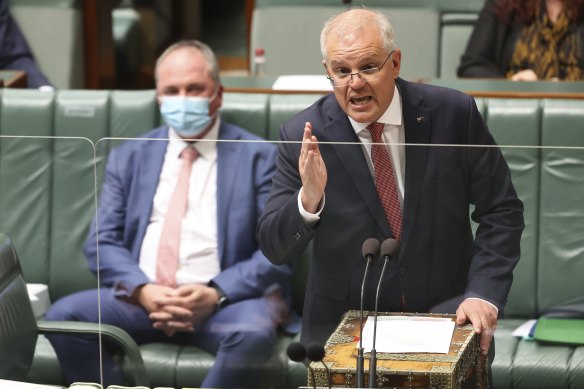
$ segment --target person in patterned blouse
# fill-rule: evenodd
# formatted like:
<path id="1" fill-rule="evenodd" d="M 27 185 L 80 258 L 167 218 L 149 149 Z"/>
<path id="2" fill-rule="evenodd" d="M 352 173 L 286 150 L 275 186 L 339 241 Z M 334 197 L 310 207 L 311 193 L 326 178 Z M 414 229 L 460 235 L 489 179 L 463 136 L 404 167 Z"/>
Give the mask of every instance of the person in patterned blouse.
<path id="1" fill-rule="evenodd" d="M 557 80 L 584 80 L 584 0 L 487 0 L 476 24 L 458 69 L 458 77 L 491 78 L 505 78 L 516 81 Z"/>

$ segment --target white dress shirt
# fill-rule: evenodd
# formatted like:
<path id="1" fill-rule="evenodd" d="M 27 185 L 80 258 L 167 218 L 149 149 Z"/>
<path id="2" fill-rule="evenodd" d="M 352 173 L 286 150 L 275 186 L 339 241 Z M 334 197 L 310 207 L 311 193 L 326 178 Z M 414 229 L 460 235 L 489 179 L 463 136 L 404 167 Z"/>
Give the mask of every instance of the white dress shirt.
<path id="1" fill-rule="evenodd" d="M 218 117 L 210 132 L 200 141 L 186 143 L 173 129 L 169 130 L 169 140 L 158 184 L 153 201 L 152 212 L 142 244 L 139 263 L 140 267 L 153 283 L 156 279 L 156 264 L 158 247 L 163 223 L 176 183 L 177 176 L 181 166 L 180 152 L 190 143 L 198 152 L 199 156 L 193 163 L 189 184 L 189 189 L 187 210 L 182 222 L 179 255 L 179 265 L 176 275 L 177 285 L 192 284 L 206 284 L 220 272 L 220 262 L 218 254 L 217 227 L 217 202 L 216 198 L 217 166 L 217 140 L 220 121 Z"/>
<path id="2" fill-rule="evenodd" d="M 376 122 L 385 123 L 383 134 L 383 140 L 387 145 L 392 161 L 397 182 L 400 203 L 403 209 L 404 188 L 405 174 L 405 133 L 402 116 L 402 108 L 401 97 L 395 85 L 393 98 L 388 108 Z M 374 170 L 371 155 L 371 150 L 372 140 L 371 135 L 366 127 L 372 123 L 363 123 L 357 122 L 349 117 L 349 120 L 355 132 L 361 141 L 361 146 L 365 155 L 368 166 L 374 178 Z M 324 195 L 319 210 L 314 214 L 307 212 L 303 207 L 301 201 L 302 187 L 298 196 L 298 206 L 303 219 L 307 223 L 314 223 L 318 221 L 325 203 Z"/>

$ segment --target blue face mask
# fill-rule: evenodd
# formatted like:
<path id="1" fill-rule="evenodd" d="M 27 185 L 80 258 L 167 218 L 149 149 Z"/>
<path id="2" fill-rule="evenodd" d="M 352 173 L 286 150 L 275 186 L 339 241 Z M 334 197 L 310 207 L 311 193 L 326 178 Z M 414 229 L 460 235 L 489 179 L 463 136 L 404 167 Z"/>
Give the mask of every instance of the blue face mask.
<path id="1" fill-rule="evenodd" d="M 215 95 L 211 98 L 203 97 L 177 96 L 164 96 L 161 98 L 160 111 L 165 123 L 172 128 L 183 138 L 193 138 L 198 136 L 208 127 L 213 118 L 209 114 L 209 108 L 210 102 L 214 99 Z"/>

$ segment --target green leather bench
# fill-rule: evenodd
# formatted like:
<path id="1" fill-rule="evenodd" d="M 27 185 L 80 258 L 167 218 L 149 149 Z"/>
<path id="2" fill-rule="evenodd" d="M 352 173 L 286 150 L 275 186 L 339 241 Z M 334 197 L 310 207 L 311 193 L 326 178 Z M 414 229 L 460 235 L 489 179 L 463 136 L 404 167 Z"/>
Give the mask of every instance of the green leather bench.
<path id="1" fill-rule="evenodd" d="M 75 291 L 97 287 L 97 280 L 89 271 L 81 249 L 90 222 L 95 214 L 96 186 L 101 182 L 103 166 L 108 150 L 121 140 L 104 138 L 121 138 L 136 137 L 160 122 L 154 91 L 60 91 L 55 93 L 32 90 L 5 89 L 0 96 L 0 180 L 0 228 L 12 239 L 20 257 L 24 276 L 27 282 L 48 284 L 51 301 Z M 197 387 L 213 362 L 211 355 L 197 348 L 168 344 L 150 344 L 140 347 L 151 386 Z M 225 98 L 224 117 L 266 138 L 270 127 L 269 100 L 267 95 L 227 94 Z M 39 337 L 32 368 L 29 372 L 28 381 L 49 384 L 62 384 L 63 378 L 55 354 L 45 337 Z M 288 373 L 285 349 L 293 337 L 282 334 L 281 343 L 266 367 L 265 380 L 276 387 L 285 387 Z M 302 273 L 307 270 L 299 265 L 294 306 L 301 310 L 304 290 Z M 300 371 L 301 383 L 306 372 Z"/>
<path id="2" fill-rule="evenodd" d="M 96 287 L 97 281 L 87 268 L 81 249 L 89 223 L 95 213 L 95 202 L 107 153 L 118 140 L 104 139 L 134 137 L 157 125 L 160 121 L 154 91 L 72 91 L 47 92 L 4 89 L 0 96 L 0 231 L 8 235 L 16 247 L 26 281 L 48 284 L 52 301 L 76 290 Z M 584 287 L 580 279 L 584 271 L 584 207 L 582 200 L 584 189 L 584 150 L 564 148 L 584 145 L 584 101 L 564 99 L 524 99 L 484 98 L 476 101 L 510 165 L 517 190 L 525 205 L 526 228 L 522 240 L 522 257 L 516 270 L 505 314 L 496 333 L 496 356 L 493 366 L 495 388 L 584 388 L 584 348 L 536 343 L 513 337 L 511 333 L 518 325 L 558 304 L 584 300 Z M 225 119 L 241 125 L 270 140 L 276 140 L 280 124 L 293 114 L 316 100 L 319 95 L 251 94 L 226 93 L 222 112 Z M 213 361 L 212 356 L 194 347 L 169 344 L 147 344 L 140 347 L 150 386 L 196 387 Z M 275 388 L 294 388 L 305 383 L 306 373 L 304 366 L 287 361 L 284 349 L 293 338 L 283 334 L 277 351 L 266 367 L 265 382 Z M 39 337 L 28 379 L 34 383 L 62 384 L 61 372 L 53 351 L 45 338 Z M 303 260 L 294 282 L 296 310 L 301 314 L 307 260 Z"/>

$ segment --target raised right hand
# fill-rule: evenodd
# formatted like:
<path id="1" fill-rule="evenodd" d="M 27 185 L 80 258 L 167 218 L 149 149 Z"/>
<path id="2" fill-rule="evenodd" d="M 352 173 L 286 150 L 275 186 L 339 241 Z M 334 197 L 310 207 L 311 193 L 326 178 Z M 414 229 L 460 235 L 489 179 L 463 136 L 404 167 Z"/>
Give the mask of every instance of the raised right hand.
<path id="1" fill-rule="evenodd" d="M 301 197 L 302 205 L 307 212 L 316 213 L 319 205 L 324 195 L 324 191 L 327 180 L 327 172 L 326 167 L 319 149 L 317 138 L 312 135 L 312 126 L 310 122 L 306 122 L 303 137 L 303 141 L 299 161 L 299 172 L 301 177 L 303 188 Z"/>

